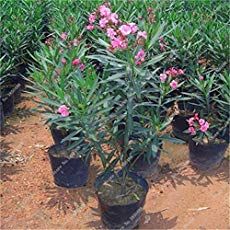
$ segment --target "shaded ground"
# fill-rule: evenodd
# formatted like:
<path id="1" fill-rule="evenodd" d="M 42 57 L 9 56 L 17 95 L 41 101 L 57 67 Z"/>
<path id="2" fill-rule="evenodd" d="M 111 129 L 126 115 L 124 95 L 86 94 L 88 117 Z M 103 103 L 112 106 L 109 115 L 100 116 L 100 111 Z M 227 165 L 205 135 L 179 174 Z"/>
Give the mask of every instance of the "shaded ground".
<path id="1" fill-rule="evenodd" d="M 99 212 L 93 186 L 93 182 L 100 168 L 99 160 L 94 160 L 92 163 L 89 182 L 87 186 L 79 189 L 67 189 L 59 188 L 54 185 L 49 162 L 46 153 L 48 148 L 52 143 L 51 135 L 38 114 L 31 114 L 29 109 L 33 107 L 33 103 L 25 100 L 18 107 L 16 111 L 17 116 L 14 116 L 8 120 L 5 131 L 5 135 L 1 139 L 1 162 L 5 162 L 1 166 L 1 229 L 98 229 L 103 228 L 100 219 Z M 204 174 L 193 170 L 189 165 L 187 161 L 188 150 L 186 145 L 173 145 L 166 142 L 165 147 L 171 154 L 163 154 L 161 158 L 161 171 L 157 179 L 153 178 L 149 180 L 151 188 L 148 194 L 140 227 L 142 229 L 229 229 L 229 163 L 226 159 L 219 169 L 209 173 Z M 10 160 L 11 156 L 15 161 Z"/>

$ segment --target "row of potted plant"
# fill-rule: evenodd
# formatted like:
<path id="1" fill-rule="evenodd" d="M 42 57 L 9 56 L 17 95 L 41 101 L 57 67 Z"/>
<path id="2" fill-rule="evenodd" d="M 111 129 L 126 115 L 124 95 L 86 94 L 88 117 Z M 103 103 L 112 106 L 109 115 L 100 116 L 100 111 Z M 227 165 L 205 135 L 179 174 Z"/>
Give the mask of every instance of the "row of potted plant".
<path id="1" fill-rule="evenodd" d="M 44 2 L 26 1 L 4 1 L 1 5 L 0 13 L 1 17 L 1 30 L 0 34 L 1 38 L 0 44 L 1 44 L 0 58 L 1 62 L 0 73 L 1 78 L 0 87 L 0 105 L 1 109 L 0 122 L 1 130 L 2 132 L 4 116 L 10 115 L 13 111 L 15 102 L 19 101 L 21 89 L 24 87 L 25 81 L 23 77 L 26 74 L 27 68 L 31 62 L 30 53 L 32 53 L 39 48 L 39 43 L 45 35 L 46 31 L 47 21 L 49 14 L 47 10 L 51 3 L 48 1 Z"/>
<path id="2" fill-rule="evenodd" d="M 49 124 L 55 143 L 49 150 L 49 154 L 55 182 L 58 186 L 71 187 L 78 187 L 86 184 L 88 176 L 88 170 L 93 152 L 97 153 L 103 167 L 103 173 L 96 178 L 95 186 L 102 213 L 102 221 L 109 228 L 133 228 L 138 225 L 148 189 L 147 181 L 143 178 L 153 172 L 157 165 L 160 154 L 163 149 L 163 141 L 168 140 L 181 143 L 178 139 L 173 138 L 166 130 L 173 120 L 173 130 L 175 135 L 181 138 L 185 135 L 189 143 L 191 162 L 202 170 L 219 165 L 227 146 L 226 140 L 222 132 L 228 132 L 229 122 L 228 116 L 229 84 L 228 75 L 195 71 L 193 75 L 187 75 L 186 69 L 170 65 L 170 52 L 163 52 L 159 48 L 159 44 L 164 42 L 160 36 L 164 27 L 157 23 L 153 26 L 149 21 L 138 23 L 137 18 L 132 21 L 114 11 L 109 3 L 104 3 L 88 14 L 87 23 L 81 14 L 59 14 L 58 18 L 63 24 L 53 22 L 52 27 L 53 33 L 43 45 L 41 51 L 35 53 L 32 59 L 41 64 L 33 67 L 29 87 L 31 92 L 38 104 L 38 108 L 47 116 L 46 120 Z M 186 125 L 181 129 L 176 126 L 176 120 L 180 117 Z M 98 72 L 94 63 L 100 63 L 103 67 L 103 71 Z M 220 88 L 216 82 L 222 83 Z M 172 107 L 174 112 L 169 112 Z"/>

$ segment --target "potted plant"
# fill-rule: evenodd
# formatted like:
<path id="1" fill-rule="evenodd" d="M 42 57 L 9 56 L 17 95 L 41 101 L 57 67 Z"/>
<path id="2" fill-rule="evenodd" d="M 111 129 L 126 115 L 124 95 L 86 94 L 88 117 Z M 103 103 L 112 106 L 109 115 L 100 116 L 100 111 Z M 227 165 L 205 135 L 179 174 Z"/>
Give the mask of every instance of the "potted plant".
<path id="1" fill-rule="evenodd" d="M 87 50 L 84 40 L 79 41 L 77 46 L 71 42 L 72 40 L 68 38 L 67 34 L 64 32 L 60 35 L 58 32 L 56 37 L 53 36 L 52 41 L 50 39 L 50 42 L 42 45 L 42 49 L 38 52 L 37 52 L 32 56 L 36 64 L 37 62 L 42 64 L 37 66 L 35 64 L 32 70 L 32 87 L 28 86 L 35 94 L 39 93 L 42 98 L 43 102 L 39 100 L 39 104 L 44 107 L 43 105 L 48 105 L 48 112 L 57 113 L 57 103 L 51 102 L 56 99 L 56 101 L 60 100 L 60 103 L 65 101 L 65 93 L 72 89 L 71 88 L 70 80 L 76 76 L 79 76 L 79 78 L 84 78 L 82 77 L 89 74 L 93 77 L 95 77 L 95 73 L 93 73 L 92 67 L 86 68 L 84 56 Z M 55 143 L 60 143 L 63 138 L 68 135 L 68 131 L 63 125 L 61 126 L 58 121 L 54 121 L 50 118 L 46 120 L 49 124 L 50 130 Z M 81 88 L 88 87 L 87 85 L 90 77 L 86 77 L 85 82 L 80 84 L 87 84 L 81 86 Z M 27 79 L 30 81 L 30 78 Z"/>
<path id="2" fill-rule="evenodd" d="M 80 129 L 86 139 L 99 156 L 104 169 L 102 175 L 98 176 L 95 182 L 96 191 L 101 209 L 101 218 L 106 227 L 116 229 L 128 229 L 136 227 L 139 222 L 148 189 L 148 185 L 146 180 L 130 169 L 134 163 L 133 158 L 147 153 L 156 156 L 161 146 L 162 132 L 166 126 L 165 122 L 160 120 L 160 111 L 168 101 L 164 101 L 158 105 L 159 90 L 156 85 L 161 82 L 157 73 L 149 70 L 148 68 L 163 59 L 163 55 L 152 57 L 148 57 L 148 50 L 154 43 L 155 37 L 151 39 L 151 35 L 147 35 L 146 31 L 141 31 L 135 23 L 124 22 L 119 19 L 117 14 L 112 12 L 108 4 L 102 4 L 94 13 L 90 14 L 88 29 L 91 31 L 100 27 L 99 32 L 100 39 L 94 42 L 99 42 L 97 49 L 98 54 L 90 55 L 89 58 L 99 60 L 105 67 L 103 76 L 98 79 L 98 86 L 94 88 L 90 94 L 89 100 L 84 106 L 86 113 L 81 114 L 76 106 L 71 106 L 73 115 L 73 122 L 77 120 L 79 124 L 77 128 L 73 126 L 77 133 Z M 78 91 L 73 91 L 72 99 L 77 97 Z M 156 113 L 151 113 L 155 108 L 159 108 Z M 178 86 L 178 82 L 174 81 L 175 87 Z M 122 145 L 117 143 L 122 139 Z M 147 152 L 143 151 L 144 146 Z M 96 22 L 99 21 L 99 27 Z M 123 128 L 119 129 L 122 124 Z"/>
<path id="3" fill-rule="evenodd" d="M 73 115 L 71 103 L 77 108 L 81 110 L 82 104 L 86 99 L 87 95 L 97 78 L 95 71 L 90 65 L 86 65 L 86 60 L 84 55 L 87 50 L 82 39 L 76 47 L 67 37 L 65 33 L 57 36 L 53 36 L 52 43 L 43 44 L 41 51 L 37 52 L 32 56 L 36 63 L 41 63 L 41 65 L 33 65 L 31 78 L 28 78 L 29 83 L 28 89 L 38 105 L 38 111 L 43 113 L 46 118 L 46 123 L 50 124 L 51 133 L 54 139 L 55 145 L 50 147 L 48 152 L 50 159 L 55 183 L 60 186 L 71 188 L 82 186 L 86 184 L 88 176 L 88 168 L 90 161 L 90 153 L 88 145 L 82 132 L 78 132 L 73 134 L 72 129 L 78 127 L 78 120 L 74 120 L 74 125 L 71 123 Z M 72 102 L 72 95 L 74 91 L 80 92 L 74 100 Z M 69 139 L 70 137 L 79 142 L 75 147 Z M 80 146 L 85 150 L 79 154 L 78 150 Z"/>
<path id="4" fill-rule="evenodd" d="M 226 150 L 228 146 L 228 133 L 227 136 L 222 135 L 227 133 L 227 130 L 229 126 L 228 105 L 229 97 L 228 93 L 229 85 L 229 81 L 227 75 L 213 74 L 201 80 L 201 82 L 196 81 L 196 85 L 202 94 L 196 96 L 199 101 L 200 113 L 196 113 L 187 120 L 189 128 L 188 127 L 187 133 L 191 133 L 190 134 L 192 138 L 189 142 L 190 158 L 192 165 L 193 165 L 202 170 L 208 170 L 219 166 L 223 159 Z M 222 84 L 216 84 L 218 78 L 222 78 Z M 205 117 L 207 119 L 202 119 Z"/>
<path id="5" fill-rule="evenodd" d="M 192 138 L 189 142 L 189 151 L 190 161 L 192 165 L 201 170 L 208 170 L 213 169 L 218 167 L 224 158 L 224 154 L 228 146 L 228 143 L 222 139 L 218 139 L 215 135 L 212 134 L 212 128 L 209 122 L 202 118 L 196 113 L 194 116 L 189 118 L 188 121 L 189 127 L 188 132 L 191 134 Z M 215 123 L 217 121 L 213 120 Z"/>
<path id="6" fill-rule="evenodd" d="M 208 73 L 201 75 L 199 71 L 195 74 L 189 74 L 192 76 L 187 77 L 183 85 L 182 89 L 180 93 L 181 97 L 177 102 L 177 106 L 178 114 L 174 118 L 172 122 L 173 132 L 175 136 L 187 142 L 191 139 L 189 134 L 185 132 L 189 127 L 187 121 L 195 112 L 199 113 L 202 111 L 203 116 L 208 116 L 211 110 L 211 106 L 213 103 L 213 96 L 215 89 L 215 82 L 216 82 L 214 74 Z"/>
<path id="7" fill-rule="evenodd" d="M 230 100 L 229 96 L 230 84 L 229 79 L 229 75 L 227 71 L 224 71 L 223 74 L 219 74 L 219 80 L 217 84 L 220 85 L 219 93 L 217 97 L 214 98 L 215 102 L 215 109 L 217 112 L 217 114 L 216 119 L 219 125 L 217 127 L 219 128 L 216 128 L 218 132 L 217 133 L 217 137 L 221 139 L 224 139 L 228 144 L 229 142 L 229 135 L 230 137 L 229 130 L 229 100 Z"/>
<path id="8" fill-rule="evenodd" d="M 40 100 L 37 100 L 39 111 L 46 115 L 46 121 L 55 127 L 55 130 L 52 130 L 53 138 L 55 142 L 55 145 L 51 146 L 48 152 L 53 172 L 55 184 L 64 187 L 73 188 L 82 186 L 86 184 L 88 177 L 88 169 L 90 161 L 90 153 L 88 145 L 82 132 L 72 132 L 73 127 L 78 127 L 78 120 L 76 120 L 71 108 L 72 98 L 73 92 L 78 90 L 82 95 L 78 98 L 74 98 L 73 102 L 76 108 L 80 109 L 83 101 L 87 99 L 83 95 L 90 90 L 91 87 L 96 78 L 94 72 L 90 67 L 86 67 L 86 71 L 88 74 L 84 77 L 82 71 L 77 70 L 72 77 L 61 73 L 58 80 L 51 82 L 45 82 L 50 77 L 49 72 L 45 72 L 45 74 L 39 71 L 33 73 L 33 86 L 29 86 L 33 90 L 32 94 L 37 96 Z M 72 141 L 69 139 L 78 140 L 77 145 L 73 145 Z M 78 148 L 84 148 L 84 154 L 83 150 L 79 153 Z M 74 119 L 74 124 L 70 123 Z M 68 83 L 64 81 L 68 79 Z"/>

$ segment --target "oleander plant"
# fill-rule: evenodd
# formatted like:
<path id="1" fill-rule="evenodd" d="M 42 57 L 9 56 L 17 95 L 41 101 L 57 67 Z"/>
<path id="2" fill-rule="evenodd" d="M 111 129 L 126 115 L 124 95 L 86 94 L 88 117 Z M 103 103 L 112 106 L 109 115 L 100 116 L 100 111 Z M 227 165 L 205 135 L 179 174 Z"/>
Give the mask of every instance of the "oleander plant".
<path id="1" fill-rule="evenodd" d="M 19 86 L 36 105 L 36 111 L 42 114 L 44 123 L 50 130 L 54 143 L 47 149 L 55 184 L 67 188 L 79 188 L 87 184 L 91 167 L 95 160 L 99 160 L 100 167 L 94 185 L 101 210 L 101 219 L 107 229 L 133 229 L 138 226 L 149 187 L 147 179 L 156 176 L 160 166 L 159 162 L 163 152 L 170 153 L 166 141 L 178 144 L 188 144 L 190 163 L 196 169 L 206 171 L 219 167 L 223 160 L 229 143 L 229 93 L 230 87 L 228 45 L 229 8 L 225 0 L 184 1 L 134 0 L 121 1 L 117 0 L 34 0 L 6 1 L 0 0 L 0 13 L 1 23 L 0 38 L 0 127 L 5 117 L 13 113 L 13 106 L 20 95 Z"/>

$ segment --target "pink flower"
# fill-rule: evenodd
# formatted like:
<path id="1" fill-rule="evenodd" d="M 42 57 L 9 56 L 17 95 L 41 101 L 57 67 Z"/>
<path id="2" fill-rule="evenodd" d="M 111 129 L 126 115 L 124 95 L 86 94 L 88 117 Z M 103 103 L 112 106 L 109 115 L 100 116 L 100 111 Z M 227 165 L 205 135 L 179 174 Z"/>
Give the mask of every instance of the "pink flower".
<path id="1" fill-rule="evenodd" d="M 159 39 L 160 44 L 161 43 L 164 43 L 164 38 L 161 36 Z"/>
<path id="2" fill-rule="evenodd" d="M 67 59 L 63 58 L 61 59 L 61 63 L 65 65 L 67 61 L 65 60 Z"/>
<path id="3" fill-rule="evenodd" d="M 61 105 L 58 109 L 58 113 L 60 113 L 62 117 L 65 117 L 69 116 L 70 113 L 68 107 L 65 105 Z"/>
<path id="4" fill-rule="evenodd" d="M 79 67 L 82 72 L 85 68 L 85 64 L 81 63 Z"/>
<path id="5" fill-rule="evenodd" d="M 114 23 L 116 26 L 118 22 L 118 15 L 116 13 L 112 13 L 109 17 L 109 20 L 113 22 L 111 23 Z"/>
<path id="6" fill-rule="evenodd" d="M 170 86 L 173 90 L 177 89 L 178 85 L 177 81 L 173 80 L 172 82 L 171 80 Z"/>
<path id="7" fill-rule="evenodd" d="M 131 30 L 132 35 L 133 34 L 137 32 L 138 28 L 136 24 L 137 23 L 128 23 L 129 26 Z"/>
<path id="8" fill-rule="evenodd" d="M 188 130 L 191 135 L 195 135 L 196 133 L 195 128 L 193 127 L 189 127 L 189 129 Z"/>
<path id="9" fill-rule="evenodd" d="M 62 32 L 64 33 L 61 33 L 60 38 L 61 36 L 61 40 L 65 41 L 67 38 L 68 34 L 66 32 Z"/>
<path id="10" fill-rule="evenodd" d="M 117 34 L 115 30 L 111 28 L 107 28 L 107 36 L 112 39 L 114 38 L 116 34 Z"/>
<path id="11" fill-rule="evenodd" d="M 101 20 L 100 18 L 99 24 L 101 28 L 105 28 L 107 23 L 108 23 L 108 19 L 106 18 L 102 18 Z"/>
<path id="12" fill-rule="evenodd" d="M 81 63 L 80 59 L 76 58 L 78 59 L 74 59 L 72 62 L 72 65 L 77 66 Z"/>
<path id="13" fill-rule="evenodd" d="M 199 80 L 202 80 L 200 81 L 204 80 L 204 77 L 203 76 L 199 76 Z"/>
<path id="14" fill-rule="evenodd" d="M 145 60 L 145 55 L 146 55 L 144 50 L 142 49 L 140 50 L 139 50 L 137 54 L 135 56 L 135 64 L 138 65 L 142 64 Z"/>
<path id="15" fill-rule="evenodd" d="M 99 8 L 100 15 L 103 17 L 107 17 L 111 14 L 111 10 L 107 7 L 105 5 L 101 5 Z"/>
<path id="16" fill-rule="evenodd" d="M 147 39 L 147 35 L 146 31 L 139 31 L 137 34 L 137 39 L 142 38 Z"/>
<path id="17" fill-rule="evenodd" d="M 189 126 L 193 126 L 194 124 L 194 117 L 192 117 L 187 120 L 187 121 L 189 125 Z"/>
<path id="18" fill-rule="evenodd" d="M 160 81 L 163 83 L 166 81 L 167 77 L 168 76 L 164 73 L 160 74 Z"/>
<path id="19" fill-rule="evenodd" d="M 77 46 L 78 45 L 80 41 L 76 38 L 74 40 L 73 38 L 72 44 L 73 46 Z"/>
<path id="20" fill-rule="evenodd" d="M 111 42 L 112 48 L 115 49 L 120 47 L 122 43 L 122 40 L 119 38 L 114 38 Z"/>
<path id="21" fill-rule="evenodd" d="M 203 119 L 199 119 L 199 125 L 202 126 L 205 124 L 205 120 Z"/>
<path id="22" fill-rule="evenodd" d="M 178 69 L 178 75 L 184 75 L 184 70 L 180 69 Z"/>
<path id="23" fill-rule="evenodd" d="M 86 26 L 86 29 L 90 31 L 92 31 L 94 29 L 94 25 L 90 24 Z"/>
<path id="24" fill-rule="evenodd" d="M 111 45 L 113 49 L 119 48 L 123 49 L 127 48 L 128 45 L 127 40 L 122 39 L 120 36 L 116 38 L 115 36 L 111 41 Z"/>
<path id="25" fill-rule="evenodd" d="M 89 24 L 91 24 L 95 22 L 96 18 L 96 13 L 94 12 L 90 14 L 88 20 L 89 20 Z"/>
<path id="26" fill-rule="evenodd" d="M 200 127 L 200 131 L 205 132 L 207 131 L 209 127 L 209 123 L 207 121 Z"/>
<path id="27" fill-rule="evenodd" d="M 125 36 L 129 35 L 132 31 L 129 25 L 122 25 L 122 27 L 121 25 L 119 29 L 123 36 Z"/>
<path id="28" fill-rule="evenodd" d="M 162 43 L 160 43 L 160 50 L 161 52 L 165 51 L 165 45 Z"/>
<path id="29" fill-rule="evenodd" d="M 166 72 L 166 74 L 170 76 L 175 77 L 178 75 L 178 72 L 176 68 L 173 67 L 169 68 Z"/>
<path id="30" fill-rule="evenodd" d="M 198 113 L 195 113 L 194 118 L 195 120 L 199 120 L 199 116 Z"/>

